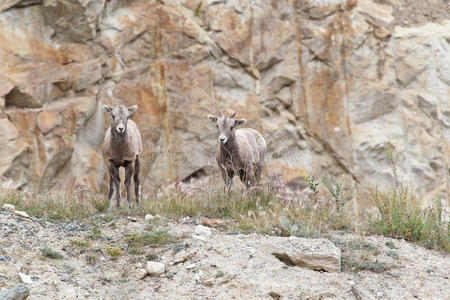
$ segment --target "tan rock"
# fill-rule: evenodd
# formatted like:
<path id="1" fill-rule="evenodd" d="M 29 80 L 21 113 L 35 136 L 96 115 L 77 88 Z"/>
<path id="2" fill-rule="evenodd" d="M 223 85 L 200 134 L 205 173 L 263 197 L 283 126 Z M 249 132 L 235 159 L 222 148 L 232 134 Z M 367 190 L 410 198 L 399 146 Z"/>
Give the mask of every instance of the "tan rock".
<path id="1" fill-rule="evenodd" d="M 419 27 L 393 27 L 395 12 L 390 1 L 303 1 L 300 8 L 287 1 L 163 1 L 36 1 L 7 0 L 0 5 L 0 74 L 0 124 L 4 129 L 0 134 L 0 174 L 10 179 L 18 186 L 26 185 L 35 186 L 46 181 L 61 183 L 74 180 L 99 191 L 106 187 L 107 170 L 99 149 L 108 122 L 101 109 L 102 104 L 138 104 L 139 108 L 133 118 L 140 127 L 144 143 L 141 173 L 144 191 L 154 185 L 218 172 L 214 160 L 215 130 L 203 117 L 220 109 L 248 119 L 248 125 L 261 131 L 268 141 L 267 176 L 280 175 L 293 185 L 301 186 L 301 171 L 314 174 L 347 173 L 363 185 L 388 184 L 392 179 L 384 153 L 384 145 L 387 140 L 402 140 L 400 167 L 426 203 L 438 195 L 448 203 L 450 136 L 450 113 L 448 99 L 450 80 L 448 43 L 450 22 L 429 23 Z"/>
<path id="2" fill-rule="evenodd" d="M 328 240 L 324 239 L 293 239 L 289 238 L 279 244 L 278 249 L 272 252 L 273 255 L 288 265 L 303 267 L 319 271 L 321 270 L 329 272 L 340 272 L 341 262 L 341 251 L 332 243 Z"/>
<path id="3" fill-rule="evenodd" d="M 16 210 L 15 212 L 14 210 L 14 214 L 21 217 L 26 218 L 30 218 L 29 214 L 24 211 L 22 211 Z"/>

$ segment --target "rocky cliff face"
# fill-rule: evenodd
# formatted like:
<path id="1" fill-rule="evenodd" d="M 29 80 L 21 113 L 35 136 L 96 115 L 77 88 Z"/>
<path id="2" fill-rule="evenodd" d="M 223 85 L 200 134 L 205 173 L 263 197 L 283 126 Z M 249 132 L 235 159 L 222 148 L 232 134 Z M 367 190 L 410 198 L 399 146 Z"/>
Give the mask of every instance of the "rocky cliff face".
<path id="1" fill-rule="evenodd" d="M 134 119 L 140 126 L 144 142 L 142 178 L 146 179 L 144 186 L 187 177 L 214 169 L 215 130 L 205 117 L 220 110 L 247 118 L 250 126 L 262 131 L 269 144 L 267 161 L 269 174 L 282 174 L 287 181 L 298 182 L 301 172 L 341 174 L 345 172 L 364 185 L 390 183 L 390 169 L 384 154 L 384 144 L 389 141 L 400 148 L 399 165 L 405 177 L 425 199 L 449 198 L 450 114 L 450 21 L 427 23 L 411 27 L 396 26 L 394 1 L 344 0 L 303 0 L 255 1 L 239 0 L 218 1 L 208 0 L 111 1 L 71 0 L 7 0 L 0 4 L 0 115 L 0 175 L 13 179 L 17 185 L 32 185 L 75 180 L 101 190 L 105 182 L 106 169 L 100 151 L 104 131 L 109 121 L 101 110 L 101 103 L 140 104 Z"/>

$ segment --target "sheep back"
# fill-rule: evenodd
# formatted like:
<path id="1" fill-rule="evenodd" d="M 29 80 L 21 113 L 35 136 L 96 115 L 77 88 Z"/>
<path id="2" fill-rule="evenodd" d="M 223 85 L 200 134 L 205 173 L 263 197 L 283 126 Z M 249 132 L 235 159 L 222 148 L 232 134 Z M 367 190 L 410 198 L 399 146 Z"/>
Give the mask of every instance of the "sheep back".
<path id="1" fill-rule="evenodd" d="M 247 164 L 257 165 L 262 164 L 266 151 L 267 146 L 265 140 L 261 134 L 257 131 L 251 128 L 240 128 L 235 131 L 235 136 L 236 142 L 238 146 L 239 160 L 245 165 L 239 167 L 244 168 Z"/>

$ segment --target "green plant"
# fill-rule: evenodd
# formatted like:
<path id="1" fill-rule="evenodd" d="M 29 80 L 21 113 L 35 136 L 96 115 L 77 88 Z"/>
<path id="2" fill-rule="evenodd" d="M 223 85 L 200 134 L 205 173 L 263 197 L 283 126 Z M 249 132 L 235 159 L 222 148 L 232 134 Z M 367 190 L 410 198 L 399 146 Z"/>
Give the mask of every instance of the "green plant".
<path id="1" fill-rule="evenodd" d="M 102 213 L 106 212 L 108 210 L 110 203 L 110 201 L 105 197 L 91 197 L 90 200 L 91 205 L 92 205 L 97 212 Z"/>
<path id="2" fill-rule="evenodd" d="M 88 235 L 88 238 L 92 240 L 97 240 L 101 238 L 101 230 L 96 226 L 92 228 L 91 229 Z"/>
<path id="3" fill-rule="evenodd" d="M 333 177 L 329 176 L 323 178 L 322 181 L 325 186 L 333 198 L 334 202 L 335 202 L 335 206 L 338 211 L 341 211 L 345 204 L 349 201 L 353 199 L 355 194 L 355 185 L 348 184 L 345 180 L 345 175 L 343 174 L 338 180 Z"/>
<path id="4" fill-rule="evenodd" d="M 134 233 L 126 237 L 125 240 L 131 248 L 141 248 L 145 246 L 160 246 L 176 242 L 178 239 L 178 237 L 172 235 L 166 230 L 154 230 L 154 231 L 139 233 Z"/>
<path id="5" fill-rule="evenodd" d="M 83 248 L 88 248 L 90 245 L 88 241 L 82 241 L 74 240 L 70 240 L 69 242 L 71 246 Z"/>
<path id="6" fill-rule="evenodd" d="M 107 251 L 112 257 L 116 257 L 121 255 L 122 254 L 122 250 L 119 248 L 114 248 L 110 246 L 107 246 Z"/>
<path id="7" fill-rule="evenodd" d="M 395 259 L 399 259 L 399 258 L 398 254 L 394 251 L 392 250 L 388 250 L 386 253 L 386 255 L 391 257 Z"/>
<path id="8" fill-rule="evenodd" d="M 386 147 L 386 153 L 394 178 L 394 184 L 390 187 L 384 190 L 377 187 L 371 191 L 372 199 L 378 209 L 379 215 L 375 218 L 369 220 L 369 229 L 370 233 L 381 234 L 389 237 L 406 239 L 408 241 L 416 242 L 430 249 L 441 249 L 445 251 L 450 251 L 450 223 L 442 218 L 442 205 L 439 196 L 432 207 L 422 208 L 417 205 L 416 198 L 412 190 L 406 184 L 401 182 L 399 177 L 397 164 L 399 153 L 389 142 Z"/>
<path id="9" fill-rule="evenodd" d="M 315 177 L 313 176 L 309 177 L 305 172 L 303 172 L 303 176 L 310 189 L 313 193 L 314 195 L 318 194 L 319 191 L 318 188 L 319 183 L 315 181 Z"/>
<path id="10" fill-rule="evenodd" d="M 393 242 L 389 241 L 388 240 L 385 244 L 388 248 L 393 249 L 398 249 Z"/>
<path id="11" fill-rule="evenodd" d="M 63 257 L 63 255 L 53 250 L 47 246 L 44 246 L 46 247 L 40 249 L 42 255 L 45 257 L 53 259 L 62 259 Z"/>

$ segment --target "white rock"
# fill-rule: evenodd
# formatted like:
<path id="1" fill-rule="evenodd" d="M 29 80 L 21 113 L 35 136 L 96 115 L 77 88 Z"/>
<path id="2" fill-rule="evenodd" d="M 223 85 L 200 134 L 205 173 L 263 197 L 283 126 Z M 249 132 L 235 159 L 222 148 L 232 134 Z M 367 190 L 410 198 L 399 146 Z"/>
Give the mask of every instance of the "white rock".
<path id="1" fill-rule="evenodd" d="M 189 265 L 185 268 L 189 270 L 195 268 L 196 264 L 194 263 Z"/>
<path id="2" fill-rule="evenodd" d="M 14 214 L 21 217 L 26 218 L 30 218 L 30 216 L 24 211 L 20 211 L 16 210 L 15 212 L 14 210 Z"/>
<path id="3" fill-rule="evenodd" d="M 15 206 L 13 204 L 5 203 L 4 205 L 3 203 L 2 209 L 10 211 L 15 211 Z"/>
<path id="4" fill-rule="evenodd" d="M 205 241 L 212 233 L 211 229 L 202 225 L 198 225 L 195 227 L 194 234 L 194 238 L 199 238 L 197 239 L 203 240 Z"/>
<path id="5" fill-rule="evenodd" d="M 150 214 L 146 214 L 144 218 L 146 220 L 151 220 L 155 219 L 155 216 L 154 216 Z"/>
<path id="6" fill-rule="evenodd" d="M 146 269 L 147 273 L 151 276 L 155 276 L 163 274 L 165 271 L 165 266 L 163 263 L 159 262 L 148 261 L 146 265 Z"/>
<path id="7" fill-rule="evenodd" d="M 32 280 L 31 277 L 26 274 L 19 272 L 19 277 L 20 277 L 22 282 L 28 284 L 34 283 L 33 282 Z"/>

